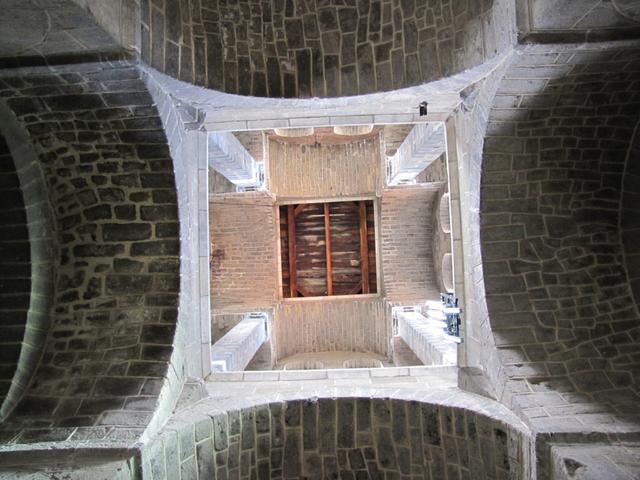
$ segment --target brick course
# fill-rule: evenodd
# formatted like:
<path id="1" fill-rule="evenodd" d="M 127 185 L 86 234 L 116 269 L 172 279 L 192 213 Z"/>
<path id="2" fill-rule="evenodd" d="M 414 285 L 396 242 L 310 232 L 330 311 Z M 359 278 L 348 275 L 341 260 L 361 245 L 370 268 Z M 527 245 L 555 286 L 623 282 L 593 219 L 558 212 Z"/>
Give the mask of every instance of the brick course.
<path id="1" fill-rule="evenodd" d="M 381 248 L 383 283 L 386 297 L 393 302 L 416 302 L 439 298 L 439 290 L 435 273 L 432 246 L 434 235 L 434 224 L 433 220 L 434 210 L 437 206 L 437 200 L 440 184 L 431 184 L 431 186 L 410 186 L 384 189 L 381 205 Z"/>
<path id="2" fill-rule="evenodd" d="M 270 307 L 278 297 L 278 273 L 276 243 L 277 235 L 275 216 L 275 209 L 272 198 L 263 194 L 240 193 L 222 195 L 210 198 L 211 277 L 212 311 L 215 314 L 226 312 L 243 312 Z"/>

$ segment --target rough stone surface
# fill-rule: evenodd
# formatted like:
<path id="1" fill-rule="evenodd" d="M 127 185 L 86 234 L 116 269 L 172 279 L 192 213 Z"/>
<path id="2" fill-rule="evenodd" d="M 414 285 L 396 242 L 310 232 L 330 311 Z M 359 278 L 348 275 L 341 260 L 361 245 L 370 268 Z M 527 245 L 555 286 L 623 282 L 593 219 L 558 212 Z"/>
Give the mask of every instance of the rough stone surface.
<path id="1" fill-rule="evenodd" d="M 640 22 L 640 4 L 634 0 L 614 0 L 613 3 L 617 11 L 626 17 L 637 22 Z"/>
<path id="2" fill-rule="evenodd" d="M 86 64 L 73 67 L 73 74 L 63 68 L 17 77 L 4 75 L 0 80 L 0 94 L 30 137 L 44 173 L 49 201 L 56 215 L 57 242 L 60 246 L 60 256 L 57 260 L 54 304 L 50 314 L 51 327 L 42 358 L 30 387 L 10 419 L 3 426 L 5 433 L 13 431 L 15 442 L 33 441 L 42 435 L 51 440 L 62 440 L 80 433 L 71 427 L 124 425 L 143 428 L 151 417 L 159 390 L 153 384 L 165 376 L 175 328 L 178 291 L 178 243 L 175 234 L 164 234 L 158 239 L 158 232 L 144 217 L 147 209 L 161 209 L 164 222 L 177 223 L 176 200 L 154 201 L 174 189 L 172 162 L 169 156 L 164 131 L 157 129 L 157 113 L 136 69 L 129 65 Z M 149 399 L 144 408 L 133 410 L 129 404 Z M 128 98 L 128 103 L 111 106 L 114 97 Z M 158 346 L 169 347 L 162 355 L 156 351 Z M 28 426 L 42 430 L 21 430 Z"/>
<path id="3" fill-rule="evenodd" d="M 31 254 L 24 201 L 15 165 L 4 137 L 0 135 L 0 205 L 0 406 L 7 395 L 16 371 L 26 329 L 31 290 Z"/>
<path id="4" fill-rule="evenodd" d="M 501 83 L 491 114 L 485 142 L 482 179 L 481 230 L 484 277 L 491 325 L 516 406 L 540 428 L 568 428 L 586 425 L 606 428 L 606 424 L 630 421 L 629 413 L 637 412 L 639 359 L 635 352 L 639 316 L 626 275 L 619 227 L 622 177 L 634 127 L 638 121 L 638 87 L 639 51 L 635 48 L 595 47 L 576 50 L 569 47 L 523 47 Z"/>
<path id="5" fill-rule="evenodd" d="M 616 0 L 605 2 L 598 0 L 581 0 L 563 4 L 562 8 L 558 9 L 558 2 L 554 0 L 519 0 L 517 15 L 521 38 L 528 42 L 558 43 L 567 42 L 598 41 L 618 40 L 628 38 L 634 38 L 640 23 L 640 8 L 635 0 Z"/>
<path id="6" fill-rule="evenodd" d="M 91 13 L 99 25 L 115 40 L 126 49 L 140 48 L 140 6 L 138 0 L 118 0 L 106 2 L 99 0 L 72 0 L 78 5 Z"/>
<path id="7" fill-rule="evenodd" d="M 553 446 L 551 452 L 553 464 L 552 476 L 554 480 L 576 479 L 593 480 L 604 478 L 611 480 L 630 480 L 636 478 L 640 475 L 640 445 L 636 443 L 627 443 L 614 445 L 597 444 L 593 445 Z"/>
<path id="8" fill-rule="evenodd" d="M 143 474 L 155 480 L 192 478 L 186 474 L 173 477 L 153 465 L 169 465 L 168 451 L 180 450 L 181 472 L 190 471 L 194 462 L 199 472 L 209 478 L 261 478 L 284 479 L 313 478 L 424 478 L 444 479 L 471 478 L 477 479 L 526 478 L 528 440 L 522 432 L 498 420 L 464 407 L 439 405 L 398 399 L 342 398 L 315 398 L 308 400 L 288 400 L 253 407 L 205 413 L 204 408 L 190 412 L 190 418 L 182 416 L 169 423 L 167 430 L 143 450 Z"/>
<path id="9" fill-rule="evenodd" d="M 476 98 L 467 107 L 460 110 L 454 118 L 447 123 L 447 168 L 451 179 L 450 194 L 452 230 L 459 217 L 461 242 L 457 235 L 453 239 L 452 251 L 457 259 L 463 258 L 463 262 L 457 261 L 455 274 L 464 280 L 464 287 L 460 288 L 456 284 L 457 292 L 464 295 L 464 341 L 466 348 L 462 351 L 467 358 L 463 360 L 466 365 L 482 368 L 489 380 L 490 389 L 492 395 L 498 398 L 497 391 L 502 391 L 500 386 L 504 383 L 502 365 L 496 350 L 487 311 L 480 237 L 480 188 L 483 157 L 482 150 L 489 115 L 496 91 L 505 72 L 510 63 L 511 55 L 502 58 L 484 80 L 469 88 L 470 92 L 469 98 Z"/>
<path id="10" fill-rule="evenodd" d="M 636 126 L 633 143 L 628 151 L 622 189 L 622 205 L 620 215 L 625 264 L 636 305 L 640 304 L 640 251 L 637 240 L 640 234 L 640 216 L 638 210 L 640 203 L 640 135 L 638 126 Z"/>
<path id="11" fill-rule="evenodd" d="M 159 3 L 149 0 L 142 0 L 142 58 L 157 69 L 182 80 L 224 92 L 266 97 L 329 97 L 354 95 L 394 89 L 417 84 L 459 72 L 483 62 L 508 48 L 513 43 L 514 35 L 511 19 L 515 16 L 513 2 L 502 0 L 489 2 L 443 1 L 404 1 L 378 0 L 363 2 L 317 1 L 311 2 L 270 2 L 219 3 L 212 0 Z"/>
<path id="12" fill-rule="evenodd" d="M 121 50 L 66 0 L 3 1 L 0 66 L 54 65 L 50 68 L 0 71 L 1 106 L 11 109 L 39 156 L 47 181 L 22 186 L 32 252 L 32 291 L 42 292 L 48 283 L 35 254 L 47 253 L 55 267 L 55 301 L 51 309 L 44 295 L 30 295 L 43 331 L 53 322 L 40 371 L 34 377 L 21 358 L 21 376 L 34 381 L 15 416 L 0 429 L 1 469 L 7 470 L 7 450 L 20 450 L 31 460 L 40 448 L 49 466 L 66 452 L 86 468 L 78 475 L 85 478 L 94 463 L 78 453 L 89 444 L 138 443 L 150 419 L 157 425 L 172 406 L 187 372 L 204 372 L 183 363 L 197 349 L 201 361 L 209 352 L 207 329 L 197 323 L 200 314 L 208 321 L 208 251 L 206 234 L 196 228 L 206 223 L 206 164 L 193 165 L 199 156 L 185 138 L 199 135 L 199 118 L 215 130 L 340 124 L 348 114 L 357 115 L 357 124 L 420 121 L 414 107 L 424 94 L 430 100 L 430 112 L 447 119 L 456 269 L 465 262 L 455 288 L 464 295 L 466 336 L 460 356 L 474 366 L 482 366 L 495 387 L 486 391 L 515 408 L 536 430 L 536 447 L 512 445 L 513 438 L 503 426 L 520 424 L 503 406 L 453 388 L 454 372 L 447 377 L 447 391 L 434 391 L 442 376 L 410 368 L 369 369 L 363 383 L 351 390 L 360 400 L 344 402 L 327 399 L 344 395 L 340 385 L 357 383 L 341 371 L 324 371 L 321 385 L 308 388 L 319 402 L 304 401 L 300 392 L 317 371 L 243 372 L 242 380 L 214 387 L 221 392 L 215 403 L 205 403 L 204 418 L 190 410 L 167 430 L 171 440 L 146 444 L 143 468 L 147 478 L 312 477 L 322 471 L 326 476 L 375 477 L 375 468 L 389 478 L 424 477 L 406 472 L 407 449 L 421 444 L 419 436 L 411 437 L 410 410 L 391 401 L 388 409 L 363 397 L 397 394 L 401 375 L 409 398 L 455 405 L 438 407 L 437 427 L 419 433 L 433 440 L 440 436 L 442 449 L 417 449 L 423 465 L 446 465 L 440 478 L 474 478 L 483 473 L 505 438 L 499 432 L 481 436 L 479 455 L 471 455 L 472 470 L 460 460 L 468 457 L 468 445 L 479 445 L 455 430 L 461 405 L 475 402 L 486 406 L 481 415 L 504 419 L 502 431 L 507 431 L 509 474 L 497 469 L 490 478 L 530 478 L 513 468 L 528 451 L 537 457 L 537 478 L 548 478 L 557 443 L 594 444 L 561 457 L 562 468 L 575 477 L 582 465 L 611 466 L 600 479 L 618 472 L 637 477 L 637 318 L 626 318 L 626 309 L 637 303 L 635 148 L 627 150 L 637 121 L 637 50 L 615 45 L 546 46 L 534 63 L 516 64 L 499 83 L 503 68 L 491 61 L 474 70 L 408 91 L 345 99 L 284 101 L 241 97 L 176 84 L 157 73 L 148 73 L 158 81 L 162 96 L 140 89 L 138 72 L 124 67 L 131 77 L 119 77 L 123 64 L 109 64 L 99 79 L 82 63 L 100 58 L 120 58 Z M 267 96 L 345 95 L 423 82 L 453 66 L 462 69 L 511 43 L 496 45 L 492 40 L 514 30 L 508 21 L 515 2 L 236 3 L 152 0 L 128 18 L 124 7 L 133 1 L 76 0 L 89 8 L 103 24 L 125 18 L 157 30 L 142 38 L 141 49 L 164 72 L 200 85 Z M 615 9 L 631 21 L 637 16 L 637 1 L 530 1 L 555 6 L 541 18 L 556 25 L 538 38 L 545 41 L 638 37 L 637 27 L 611 21 Z M 562 272 L 545 260 L 524 261 L 526 238 L 552 240 L 554 257 L 569 247 L 592 249 L 596 264 Z M 500 83 L 487 140 L 485 187 L 480 201 L 481 154 L 488 105 Z M 43 206 L 29 197 L 38 190 L 55 211 L 55 227 L 30 222 Z M 528 283 L 544 272 L 542 291 L 550 296 L 559 286 L 578 289 L 578 294 L 541 300 Z M 394 30 L 389 52 L 371 35 L 379 12 L 381 37 L 390 14 Z M 419 10 L 436 11 L 437 39 L 425 38 Z M 300 400 L 289 409 L 273 394 L 275 379 Z M 534 138 L 541 151 L 531 168 L 519 153 Z M 529 208 L 535 198 L 541 221 L 522 222 L 516 209 Z M 421 47 L 431 42 L 439 48 L 429 58 L 427 71 L 420 56 Z M 565 207 L 580 212 L 589 203 L 589 219 L 557 213 Z M 489 221 L 481 227 L 490 258 L 483 264 L 480 243 L 480 218 Z M 0 130 L 12 149 L 4 116 L 0 116 Z M 601 176 L 581 179 L 569 176 L 586 170 Z M 222 19 L 219 13 L 241 12 L 243 19 Z M 58 476 L 77 473 L 53 467 L 47 471 Z M 98 470 L 92 476 L 116 477 L 116 471 Z M 245 402 L 248 395 L 259 395 L 258 408 Z M 469 9 L 485 12 L 466 24 Z M 539 323 L 552 311 L 554 328 Z M 358 11 L 355 34 L 352 18 L 343 12 Z M 485 276 L 490 294 L 489 313 L 485 299 Z M 445 439 L 452 427 L 455 450 Z M 582 256 L 556 258 L 561 265 Z M 41 13 L 50 13 L 48 34 Z M 220 29 L 221 57 L 214 47 Z M 417 56 L 412 19 L 417 19 Z M 504 322 L 516 326 L 504 337 Z M 41 349 L 30 349 L 32 358 L 40 359 Z M 179 203 L 178 215 L 165 207 Z M 169 168 L 168 146 L 175 161 Z"/>
<path id="13" fill-rule="evenodd" d="M 3 15 L 0 19 L 0 67 L 14 67 L 30 65 L 43 65 L 57 63 L 76 63 L 79 59 L 90 61 L 123 58 L 126 54 L 110 35 L 101 28 L 90 15 L 85 14 L 81 8 L 70 0 L 5 0 L 2 6 L 5 11 L 11 10 L 11 14 Z"/>

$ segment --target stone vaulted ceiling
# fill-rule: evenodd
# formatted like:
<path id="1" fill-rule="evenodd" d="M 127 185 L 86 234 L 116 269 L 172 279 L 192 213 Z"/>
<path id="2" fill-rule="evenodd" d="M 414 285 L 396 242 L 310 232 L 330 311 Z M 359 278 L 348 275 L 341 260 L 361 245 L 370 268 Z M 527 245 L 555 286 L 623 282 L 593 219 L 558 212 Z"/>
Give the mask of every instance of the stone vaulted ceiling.
<path id="1" fill-rule="evenodd" d="M 0 3 L 0 287 L 0 477 L 139 478 L 299 478 L 322 474 L 342 477 L 488 478 L 635 478 L 638 474 L 640 314 L 638 310 L 638 139 L 640 32 L 636 2 L 525 0 L 440 0 L 315 2 L 295 1 L 119 0 L 5 0 Z M 430 121 L 443 122 L 446 131 L 456 295 L 463 301 L 465 342 L 458 349 L 461 369 L 435 370 L 420 377 L 397 371 L 397 376 L 297 381 L 291 394 L 275 374 L 249 382 L 201 382 L 210 373 L 209 274 L 206 130 L 231 131 L 338 124 L 411 123 L 419 120 L 416 104 L 427 99 Z"/>

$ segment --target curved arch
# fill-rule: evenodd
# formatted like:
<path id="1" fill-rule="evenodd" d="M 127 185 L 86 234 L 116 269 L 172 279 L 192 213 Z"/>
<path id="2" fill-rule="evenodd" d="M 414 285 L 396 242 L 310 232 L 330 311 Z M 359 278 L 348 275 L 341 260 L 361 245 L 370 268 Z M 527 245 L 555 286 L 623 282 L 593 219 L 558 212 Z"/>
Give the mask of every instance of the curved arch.
<path id="1" fill-rule="evenodd" d="M 453 292 L 454 285 L 453 278 L 453 268 L 452 257 L 451 253 L 446 253 L 442 256 L 441 263 L 442 281 L 445 288 L 447 292 Z"/>
<path id="2" fill-rule="evenodd" d="M 514 3 L 507 0 L 471 2 L 405 2 L 395 8 L 390 4 L 377 1 L 351 2 L 328 1 L 308 4 L 252 1 L 247 5 L 231 2 L 213 6 L 206 0 L 196 3 L 169 1 L 163 9 L 144 0 L 141 8 L 142 59 L 154 68 L 175 78 L 211 89 L 248 96 L 284 98 L 353 96 L 396 89 L 442 78 L 478 65 L 509 48 L 515 42 Z"/>
<path id="3" fill-rule="evenodd" d="M 640 310 L 640 251 L 638 239 L 640 235 L 640 216 L 638 212 L 638 206 L 640 202 L 640 120 L 636 125 L 626 159 L 623 177 L 620 222 L 621 239 L 623 247 L 624 261 L 636 307 Z"/>
<path id="4" fill-rule="evenodd" d="M 443 233 L 451 233 L 450 203 L 449 198 L 449 193 L 447 192 L 440 197 L 438 211 L 440 227 Z"/>
<path id="5" fill-rule="evenodd" d="M 42 355 L 47 333 L 50 326 L 50 312 L 53 302 L 54 269 L 59 256 L 56 239 L 54 217 L 47 195 L 47 188 L 37 155 L 27 133 L 13 113 L 4 102 L 0 102 L 0 133 L 6 140 L 15 164 L 24 200 L 31 253 L 31 291 L 25 331 L 17 367 L 10 388 L 0 408 L 0 422 L 6 418 L 17 404 L 28 386 Z"/>
<path id="6" fill-rule="evenodd" d="M 46 187 L 37 191 L 53 208 L 53 225 L 42 225 L 42 231 L 53 239 L 36 246 L 48 248 L 58 243 L 60 251 L 49 265 L 56 281 L 45 285 L 53 291 L 53 306 L 42 319 L 50 323 L 44 343 L 44 352 L 27 389 L 6 423 L 6 427 L 22 431 L 17 441 L 45 435 L 52 441 L 68 439 L 70 427 L 82 427 L 123 426 L 133 421 L 139 428 L 133 432 L 140 437 L 157 410 L 163 384 L 169 376 L 169 360 L 174 349 L 180 281 L 179 268 L 179 226 L 174 173 L 166 136 L 153 101 L 133 63 L 74 65 L 72 75 L 64 70 L 25 72 L 17 79 L 5 77 L 5 83 L 19 86 L 3 93 L 8 96 L 6 103 L 22 128 L 28 131 L 27 143 L 31 144 Z M 35 75 L 40 86 L 56 85 L 47 96 L 31 97 L 29 87 Z M 52 429 L 32 431 L 34 420 L 48 423 Z"/>
<path id="7" fill-rule="evenodd" d="M 591 46 L 588 56 L 574 55 L 573 46 L 522 48 L 517 63 L 510 67 L 501 84 L 489 120 L 496 123 L 485 139 L 481 197 L 481 239 L 485 288 L 492 332 L 509 380 L 514 406 L 527 415 L 536 391 L 553 392 L 560 406 L 571 404 L 572 395 L 579 395 L 583 403 L 610 413 L 613 423 L 626 421 L 619 413 L 634 406 L 640 397 L 640 384 L 637 377 L 638 361 L 625 353 L 636 348 L 639 318 L 625 271 L 619 225 L 622 194 L 623 167 L 638 114 L 635 109 L 618 109 L 618 102 L 633 90 L 631 79 L 617 83 L 621 70 L 638 67 L 638 60 L 624 60 L 631 54 L 637 54 L 637 47 Z M 564 64 L 549 70 L 544 81 L 529 79 L 522 73 L 543 54 L 567 54 Z M 594 90 L 595 77 L 582 71 L 599 68 L 597 79 L 612 88 L 601 95 Z M 519 95 L 527 96 L 521 105 L 504 111 L 499 102 Z M 544 418 L 530 418 L 531 423 L 545 425 L 554 421 L 552 413 Z M 580 423 L 580 411 L 569 423 Z M 609 125 L 615 128 L 595 127 Z"/>
<path id="8" fill-rule="evenodd" d="M 158 436 L 142 449 L 143 474 L 151 470 L 169 478 L 180 478 L 180 465 L 168 460 L 179 437 L 183 451 L 192 453 L 194 457 L 182 464 L 182 469 L 197 470 L 202 476 L 211 477 L 216 469 L 232 474 L 241 467 L 268 478 L 278 469 L 286 479 L 317 475 L 322 478 L 333 478 L 331 473 L 341 471 L 373 478 L 379 473 L 435 478 L 445 478 L 445 468 L 455 470 L 479 480 L 504 476 L 519 480 L 527 479 L 531 442 L 530 433 L 514 415 L 495 402 L 459 391 L 454 402 L 445 401 L 450 395 L 418 399 L 407 390 L 398 389 L 391 397 L 360 389 L 360 394 L 343 388 L 330 395 L 307 396 L 303 393 L 273 395 L 267 398 L 251 397 L 222 402 L 210 398 L 177 413 Z M 465 454 L 457 456 L 459 445 L 464 445 Z M 216 458 L 224 461 L 216 465 Z"/>

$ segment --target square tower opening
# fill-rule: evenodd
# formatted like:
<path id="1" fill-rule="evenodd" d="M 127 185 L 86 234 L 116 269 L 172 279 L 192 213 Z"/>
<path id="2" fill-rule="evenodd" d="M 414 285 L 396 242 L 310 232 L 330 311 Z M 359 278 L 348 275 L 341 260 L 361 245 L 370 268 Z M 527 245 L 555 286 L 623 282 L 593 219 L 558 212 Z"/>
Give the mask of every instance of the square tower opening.
<path id="1" fill-rule="evenodd" d="M 280 250 L 283 298 L 333 296 L 344 295 L 375 294 L 378 290 L 377 282 L 375 217 L 373 200 L 357 200 L 279 205 Z"/>

